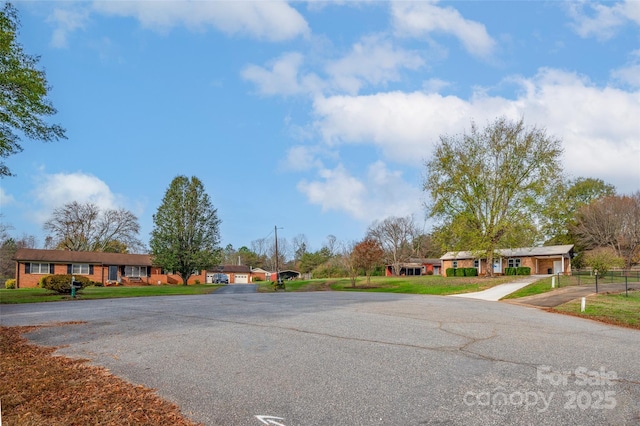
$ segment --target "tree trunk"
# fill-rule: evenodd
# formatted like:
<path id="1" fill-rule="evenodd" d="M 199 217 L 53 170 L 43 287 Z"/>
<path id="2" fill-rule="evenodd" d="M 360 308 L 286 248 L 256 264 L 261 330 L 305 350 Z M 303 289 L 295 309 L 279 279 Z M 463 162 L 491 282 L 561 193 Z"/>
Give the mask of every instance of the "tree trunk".
<path id="1" fill-rule="evenodd" d="M 493 249 L 492 249 L 487 252 L 487 274 L 485 274 L 489 277 L 494 277 L 494 269 L 493 265 L 494 257 L 494 253 Z"/>
<path id="2" fill-rule="evenodd" d="M 187 274 L 183 276 L 184 275 L 180 274 L 183 280 L 182 286 L 183 285 L 187 286 L 188 284 L 188 279 L 190 278 L 191 274 Z"/>

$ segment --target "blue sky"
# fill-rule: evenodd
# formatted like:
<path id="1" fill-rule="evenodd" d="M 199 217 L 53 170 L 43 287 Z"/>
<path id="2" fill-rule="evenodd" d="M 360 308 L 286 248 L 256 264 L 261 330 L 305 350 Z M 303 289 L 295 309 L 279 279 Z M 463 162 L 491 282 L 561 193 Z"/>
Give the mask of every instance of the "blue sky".
<path id="1" fill-rule="evenodd" d="M 44 244 L 42 225 L 55 207 L 74 200 L 93 202 L 105 208 L 124 207 L 138 216 L 142 229 L 140 237 L 148 243 L 153 217 L 171 180 L 177 175 L 198 176 L 203 182 L 221 218 L 221 243 L 238 248 L 268 235 L 277 224 L 280 236 L 291 239 L 304 233 L 313 251 L 320 248 L 328 234 L 342 241 L 360 240 L 373 220 L 412 214 L 426 228 L 422 181 L 424 166 L 441 134 L 458 134 L 469 129 L 471 120 L 483 125 L 502 115 L 541 127 L 563 140 L 565 151 L 561 165 L 568 177 L 594 177 L 613 184 L 622 195 L 640 190 L 640 2 L 379 2 L 189 1 L 16 2 L 23 24 L 19 39 L 27 52 L 39 55 L 51 85 L 50 98 L 59 112 L 52 120 L 67 129 L 68 140 L 49 144 L 24 140 L 24 151 L 6 162 L 17 176 L 0 180 L 0 199 L 3 221 L 13 226 L 12 235 L 33 234 Z"/>

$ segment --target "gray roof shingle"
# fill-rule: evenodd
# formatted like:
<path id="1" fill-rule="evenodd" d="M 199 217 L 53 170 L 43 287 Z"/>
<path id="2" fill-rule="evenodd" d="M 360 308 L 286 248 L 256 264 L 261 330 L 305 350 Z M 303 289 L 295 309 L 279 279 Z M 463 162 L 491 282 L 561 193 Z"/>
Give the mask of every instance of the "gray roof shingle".
<path id="1" fill-rule="evenodd" d="M 570 253 L 574 246 L 572 245 L 557 245 L 555 246 L 530 247 L 507 249 L 497 249 L 496 252 L 500 257 L 528 257 L 535 256 L 539 257 L 544 256 L 556 256 L 568 254 Z M 473 251 L 460 251 L 458 252 L 447 252 L 440 258 L 443 260 L 474 259 L 478 257 Z"/>

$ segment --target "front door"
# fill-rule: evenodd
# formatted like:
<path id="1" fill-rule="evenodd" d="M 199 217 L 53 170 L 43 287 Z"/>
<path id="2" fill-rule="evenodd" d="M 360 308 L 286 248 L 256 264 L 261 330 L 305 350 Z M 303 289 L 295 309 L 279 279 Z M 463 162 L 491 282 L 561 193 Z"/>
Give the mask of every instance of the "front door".
<path id="1" fill-rule="evenodd" d="M 111 281 L 117 281 L 118 275 L 118 266 L 109 266 L 108 273 L 108 280 Z"/>
<path id="2" fill-rule="evenodd" d="M 502 272 L 502 259 L 500 258 L 496 259 L 494 259 L 493 264 L 493 273 L 496 274 L 501 274 Z"/>

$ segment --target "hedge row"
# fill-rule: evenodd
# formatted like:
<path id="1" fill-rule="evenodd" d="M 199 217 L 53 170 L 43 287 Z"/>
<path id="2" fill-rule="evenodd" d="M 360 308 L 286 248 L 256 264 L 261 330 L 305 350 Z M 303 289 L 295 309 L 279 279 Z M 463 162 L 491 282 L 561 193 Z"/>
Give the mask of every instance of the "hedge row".
<path id="1" fill-rule="evenodd" d="M 477 268 L 447 268 L 445 272 L 447 277 L 457 276 L 458 277 L 469 277 L 478 276 L 478 273 Z"/>
<path id="2" fill-rule="evenodd" d="M 505 269 L 505 275 L 530 275 L 531 273 L 531 268 L 529 267 L 508 267 L 506 268 Z"/>
<path id="3" fill-rule="evenodd" d="M 50 290 L 54 291 L 58 293 L 67 294 L 71 293 L 71 287 L 72 275 L 66 274 L 58 274 L 56 275 L 48 275 L 42 278 L 39 283 L 41 287 Z M 83 276 L 75 276 L 75 280 L 81 284 L 83 289 L 84 288 L 94 283 L 88 278 Z"/>
<path id="4" fill-rule="evenodd" d="M 465 277 L 478 276 L 478 272 L 477 268 L 446 268 L 446 276 L 449 277 L 455 276 L 458 277 Z M 506 267 L 505 270 L 505 275 L 531 275 L 531 267 Z"/>

